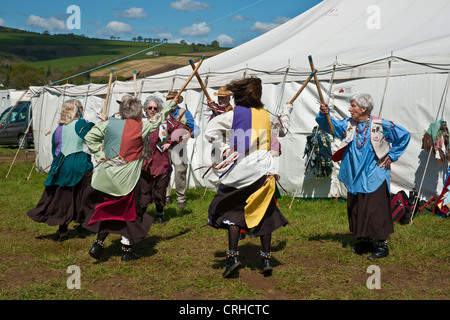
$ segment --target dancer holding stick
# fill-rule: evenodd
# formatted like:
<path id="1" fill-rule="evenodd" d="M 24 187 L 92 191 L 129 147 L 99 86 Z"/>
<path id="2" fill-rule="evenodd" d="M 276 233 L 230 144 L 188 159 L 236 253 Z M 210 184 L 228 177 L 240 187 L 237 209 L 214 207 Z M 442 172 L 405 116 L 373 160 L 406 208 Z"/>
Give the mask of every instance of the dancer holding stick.
<path id="1" fill-rule="evenodd" d="M 331 118 L 338 138 L 342 140 L 338 150 L 332 155 L 332 160 L 336 162 L 342 160 L 340 167 L 338 178 L 345 186 L 348 191 L 347 196 L 347 207 L 350 232 L 360 241 L 350 249 L 357 254 L 372 253 L 367 259 L 378 259 L 389 255 L 388 242 L 388 235 L 394 232 L 390 203 L 390 183 L 391 163 L 396 161 L 405 152 L 410 140 L 410 133 L 402 127 L 387 120 L 371 116 L 373 108 L 373 100 L 369 94 L 358 94 L 350 98 L 349 118 L 342 120 Z M 329 133 L 330 129 L 325 116 L 330 111 L 327 105 L 321 104 L 316 120 L 322 130 Z"/>
<path id="2" fill-rule="evenodd" d="M 271 154 L 271 130 L 270 115 L 265 109 L 261 101 L 262 91 L 262 82 L 260 78 L 252 77 L 233 81 L 226 86 L 229 91 L 233 92 L 236 105 L 233 110 L 211 120 L 206 128 L 205 137 L 218 150 L 222 153 L 224 158 L 233 158 L 227 166 L 219 168 L 215 166 L 211 171 L 211 176 L 207 179 L 219 188 L 209 207 L 208 224 L 215 228 L 228 229 L 228 247 L 225 271 L 221 275 L 226 278 L 232 276 L 241 266 L 239 259 L 238 245 L 241 229 L 255 236 L 259 236 L 261 240 L 261 253 L 262 263 L 260 269 L 260 273 L 266 276 L 271 274 L 273 269 L 270 263 L 271 256 L 271 236 L 274 231 L 281 227 L 285 226 L 288 222 L 278 208 L 274 197 L 276 178 L 276 170 L 273 166 L 273 158 Z M 231 136 L 229 140 L 223 138 L 224 132 Z M 248 132 L 251 132 L 251 139 L 248 139 Z M 237 153 L 237 159 L 232 156 Z"/>
<path id="3" fill-rule="evenodd" d="M 57 233 L 57 241 L 63 241 L 68 239 L 68 226 L 73 220 L 81 225 L 86 217 L 81 213 L 83 192 L 90 186 L 93 170 L 93 166 L 91 160 L 91 156 L 84 151 L 83 144 L 85 136 L 94 125 L 94 123 L 90 123 L 83 119 L 83 108 L 79 100 L 69 100 L 63 104 L 59 124 L 52 136 L 52 149 L 53 159 L 49 174 L 44 184 L 45 188 L 41 198 L 36 207 L 28 211 L 27 215 L 35 222 L 45 223 L 50 226 L 59 226 Z M 77 226 L 77 230 L 82 233 L 83 229 Z"/>
<path id="4" fill-rule="evenodd" d="M 143 122 L 142 105 L 139 99 L 131 98 L 120 104 L 121 119 L 111 118 L 94 126 L 84 139 L 99 165 L 99 169 L 94 172 L 91 185 L 86 191 L 83 201 L 83 211 L 86 216 L 84 227 L 92 232 L 97 233 L 97 237 L 88 253 L 94 258 L 100 260 L 105 241 L 109 233 L 122 235 L 122 261 L 127 261 L 139 259 L 140 255 L 134 253 L 134 245 L 144 239 L 147 235 L 154 219 L 143 212 L 140 201 L 141 191 L 140 179 L 143 162 L 143 149 L 144 141 L 167 117 L 178 100 L 167 101 L 161 112 L 151 119 Z M 183 85 L 184 89 L 192 77 Z"/>

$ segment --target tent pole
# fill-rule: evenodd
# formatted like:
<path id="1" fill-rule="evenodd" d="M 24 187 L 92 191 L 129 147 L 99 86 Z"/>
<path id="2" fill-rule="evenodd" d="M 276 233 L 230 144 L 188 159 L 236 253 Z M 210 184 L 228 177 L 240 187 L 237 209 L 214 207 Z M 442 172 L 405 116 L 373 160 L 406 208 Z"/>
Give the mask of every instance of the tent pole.
<path id="1" fill-rule="evenodd" d="M 383 94 L 378 117 L 381 117 L 381 112 L 383 107 L 385 95 L 386 93 L 389 80 L 390 76 L 391 66 L 392 59 L 392 55 L 391 53 L 391 58 L 389 58 L 388 63 L 388 69 L 386 77 L 386 81 Z"/>
<path id="2" fill-rule="evenodd" d="M 289 64 L 286 70 L 280 91 L 280 95 L 278 99 L 277 106 L 277 108 L 275 112 L 275 115 L 278 115 L 281 107 L 282 101 L 284 94 L 286 81 L 287 77 L 290 68 Z"/>

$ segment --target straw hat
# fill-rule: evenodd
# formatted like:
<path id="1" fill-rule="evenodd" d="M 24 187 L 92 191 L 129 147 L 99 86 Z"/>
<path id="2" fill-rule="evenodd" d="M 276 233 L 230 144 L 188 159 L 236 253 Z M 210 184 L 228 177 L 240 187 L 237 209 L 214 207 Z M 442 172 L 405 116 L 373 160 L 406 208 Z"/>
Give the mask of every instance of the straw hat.
<path id="1" fill-rule="evenodd" d="M 124 103 L 129 100 L 134 98 L 132 97 L 134 96 L 128 95 L 124 95 L 121 100 L 116 100 L 117 103 L 120 104 Z"/>
<path id="2" fill-rule="evenodd" d="M 169 91 L 168 95 L 163 97 L 167 99 L 167 100 L 171 100 L 171 99 L 175 98 L 178 93 L 177 91 Z M 177 98 L 179 99 L 179 103 L 182 103 L 184 99 L 183 98 L 181 95 Z"/>
<path id="3" fill-rule="evenodd" d="M 233 94 L 230 91 L 225 88 L 227 87 L 221 87 L 217 93 L 215 91 L 214 95 L 220 97 L 225 97 L 230 96 Z"/>

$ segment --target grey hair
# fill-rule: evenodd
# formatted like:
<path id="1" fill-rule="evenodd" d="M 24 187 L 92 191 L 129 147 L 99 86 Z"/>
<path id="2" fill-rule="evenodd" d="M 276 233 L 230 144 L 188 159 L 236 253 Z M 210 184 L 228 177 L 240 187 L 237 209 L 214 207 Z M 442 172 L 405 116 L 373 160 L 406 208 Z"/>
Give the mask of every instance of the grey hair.
<path id="1" fill-rule="evenodd" d="M 145 101 L 143 107 L 145 112 L 148 105 L 151 101 L 154 101 L 160 109 L 162 109 L 164 105 L 164 103 L 162 99 L 158 97 L 151 95 L 153 96 L 149 96 Z"/>
<path id="2" fill-rule="evenodd" d="M 367 111 L 370 115 L 374 107 L 373 100 L 370 94 L 363 93 L 361 94 L 356 94 L 351 97 L 349 101 L 352 102 L 352 101 L 356 102 L 359 107 L 362 108 L 367 108 Z"/>
<path id="3" fill-rule="evenodd" d="M 142 104 L 140 99 L 136 98 L 132 98 L 120 104 L 119 112 L 121 115 L 123 120 L 124 119 L 133 119 L 137 120 L 141 118 L 142 116 Z"/>

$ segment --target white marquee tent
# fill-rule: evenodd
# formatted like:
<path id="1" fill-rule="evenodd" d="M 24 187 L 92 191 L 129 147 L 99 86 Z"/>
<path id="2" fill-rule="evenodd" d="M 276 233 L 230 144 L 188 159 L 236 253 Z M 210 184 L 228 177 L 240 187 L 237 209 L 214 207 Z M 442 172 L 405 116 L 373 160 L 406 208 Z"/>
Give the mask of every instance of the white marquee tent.
<path id="1" fill-rule="evenodd" d="M 279 114 L 284 104 L 294 96 L 311 72 L 308 56 L 312 55 L 325 98 L 332 107 L 332 116 L 341 119 L 348 117 L 348 98 L 355 93 L 368 92 L 373 96 L 375 104 L 373 114 L 390 120 L 411 131 L 412 139 L 406 152 L 392 168 L 391 191 L 421 189 L 421 197 L 430 197 L 441 192 L 447 170 L 445 166 L 441 167 L 421 149 L 422 136 L 431 123 L 443 117 L 450 120 L 450 103 L 447 99 L 450 75 L 450 28 L 448 24 L 450 13 L 450 0 L 326 0 L 282 25 L 257 38 L 217 56 L 205 60 L 198 71 L 211 96 L 218 88 L 232 80 L 246 76 L 259 76 L 263 82 L 263 101 L 267 109 L 275 114 Z M 320 179 L 305 171 L 306 160 L 303 156 L 306 139 L 316 124 L 314 119 L 318 111 L 318 92 L 312 80 L 296 101 L 291 116 L 290 134 L 280 139 L 283 155 L 279 158 L 281 185 L 291 194 L 295 192 L 298 197 L 346 197 L 346 189 L 337 181 L 338 163 L 331 177 Z M 89 84 L 80 86 L 65 85 L 41 88 L 33 86 L 34 132 L 36 140 L 37 170 L 46 170 L 51 162 L 51 133 L 56 128 L 60 108 L 64 100 L 78 98 L 84 103 L 87 120 L 96 121 L 95 111 L 102 111 L 108 85 Z M 137 87 L 141 101 L 153 94 L 162 96 L 172 89 L 179 89 L 193 71 L 187 60 L 185 68 L 138 80 Z M 210 147 L 201 133 L 197 138 L 189 140 L 190 166 L 188 177 L 190 187 L 209 187 L 202 177 L 203 171 L 193 169 L 210 164 Z M 183 92 L 184 102 L 195 117 L 197 123 L 203 131 L 207 123 L 208 113 L 205 109 L 205 97 L 195 77 Z M 116 100 L 135 91 L 133 82 L 117 82 L 113 82 L 109 116 L 118 110 Z"/>

